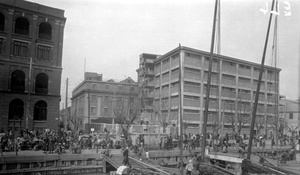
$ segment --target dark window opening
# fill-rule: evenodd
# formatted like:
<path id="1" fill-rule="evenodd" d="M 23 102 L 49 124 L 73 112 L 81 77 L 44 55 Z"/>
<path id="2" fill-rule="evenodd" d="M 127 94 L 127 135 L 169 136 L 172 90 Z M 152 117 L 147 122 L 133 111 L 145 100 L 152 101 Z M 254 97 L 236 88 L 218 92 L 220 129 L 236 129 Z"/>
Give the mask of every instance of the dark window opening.
<path id="1" fill-rule="evenodd" d="M 38 93 L 44 94 L 48 94 L 48 78 L 47 74 L 43 73 L 41 73 L 36 76 L 35 88 L 35 92 Z"/>
<path id="2" fill-rule="evenodd" d="M 47 103 L 44 101 L 38 101 L 34 106 L 34 120 L 47 120 Z"/>
<path id="3" fill-rule="evenodd" d="M 29 35 L 29 22 L 27 18 L 23 17 L 20 17 L 16 19 L 15 24 L 15 32 L 16 34 L 25 35 Z"/>
<path id="4" fill-rule="evenodd" d="M 39 59 L 46 60 L 50 60 L 50 53 L 51 47 L 43 46 L 39 45 L 38 48 L 37 58 Z"/>
<path id="5" fill-rule="evenodd" d="M 5 18 L 3 14 L 1 12 L 0 15 L 0 31 L 4 31 L 5 25 Z"/>
<path id="6" fill-rule="evenodd" d="M 25 73 L 23 71 L 19 70 L 14 70 L 16 71 L 12 72 L 11 77 L 11 85 L 10 89 L 13 91 L 24 92 L 25 90 Z"/>
<path id="7" fill-rule="evenodd" d="M 37 36 L 41 39 L 51 40 L 52 38 L 52 28 L 50 24 L 46 22 L 42 22 L 39 26 L 39 36 Z"/>
<path id="8" fill-rule="evenodd" d="M 8 115 L 9 119 L 18 120 L 22 119 L 24 114 L 24 102 L 22 100 L 18 99 L 15 99 L 11 101 L 9 105 L 9 113 Z"/>
<path id="9" fill-rule="evenodd" d="M 28 43 L 21 42 L 17 41 L 14 41 L 13 53 L 15 56 L 19 56 L 26 57 L 28 52 Z"/>

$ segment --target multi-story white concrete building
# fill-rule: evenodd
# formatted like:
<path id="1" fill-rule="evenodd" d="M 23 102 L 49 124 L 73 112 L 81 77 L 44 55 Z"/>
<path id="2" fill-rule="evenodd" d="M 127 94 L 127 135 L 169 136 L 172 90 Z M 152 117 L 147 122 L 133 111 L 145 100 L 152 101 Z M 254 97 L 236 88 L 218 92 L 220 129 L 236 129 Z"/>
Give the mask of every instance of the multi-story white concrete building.
<path id="1" fill-rule="evenodd" d="M 179 64 L 180 58 L 182 59 L 183 87 L 182 91 L 183 95 L 183 119 L 186 133 L 198 133 L 202 131 L 202 127 L 206 93 L 209 59 L 210 53 L 186 47 L 179 47 L 161 56 L 152 54 L 140 54 L 140 66 L 137 71 L 140 90 L 140 96 L 145 102 L 144 111 L 150 113 L 154 109 L 150 109 L 157 104 L 163 104 L 169 108 L 160 109 L 168 113 L 168 116 L 174 125 L 178 126 L 179 117 L 178 113 L 180 96 L 179 89 L 180 82 L 179 75 L 180 69 Z M 249 132 L 250 119 L 258 81 L 260 64 L 221 55 L 214 55 L 211 82 L 209 109 L 208 127 L 211 131 L 213 126 L 217 125 L 221 128 L 222 132 L 232 132 L 233 127 L 237 128 L 240 119 L 242 132 Z M 275 116 L 275 100 L 278 96 L 276 90 L 278 90 L 279 76 L 280 69 L 276 69 L 269 66 L 265 66 L 260 91 L 257 113 L 257 122 L 267 126 L 271 127 Z"/>

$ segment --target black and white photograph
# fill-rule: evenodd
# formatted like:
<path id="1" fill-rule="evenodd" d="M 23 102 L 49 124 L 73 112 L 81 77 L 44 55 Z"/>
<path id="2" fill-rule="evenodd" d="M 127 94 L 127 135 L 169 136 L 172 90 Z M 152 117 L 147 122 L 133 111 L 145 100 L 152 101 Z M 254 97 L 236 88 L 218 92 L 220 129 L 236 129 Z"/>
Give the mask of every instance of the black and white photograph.
<path id="1" fill-rule="evenodd" d="M 0 0 L 0 175 L 300 175 L 300 7 L 300 1 L 295 0 L 98 0 Z"/>

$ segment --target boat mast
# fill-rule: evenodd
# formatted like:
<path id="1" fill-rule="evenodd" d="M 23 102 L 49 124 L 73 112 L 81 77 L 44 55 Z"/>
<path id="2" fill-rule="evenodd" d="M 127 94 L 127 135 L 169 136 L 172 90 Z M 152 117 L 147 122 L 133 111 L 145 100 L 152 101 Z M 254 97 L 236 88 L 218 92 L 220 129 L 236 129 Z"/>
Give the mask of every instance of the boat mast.
<path id="1" fill-rule="evenodd" d="M 207 126 L 208 113 L 209 101 L 210 89 L 211 81 L 211 77 L 213 58 L 213 54 L 215 38 L 216 19 L 217 15 L 218 5 L 218 1 L 220 0 L 216 0 L 215 3 L 214 13 L 213 24 L 212 36 L 211 43 L 210 57 L 209 62 L 209 66 L 207 83 L 206 94 L 205 105 L 205 109 L 203 121 L 203 132 L 202 130 L 203 135 L 201 151 L 202 160 L 204 161 L 205 151 L 206 142 Z"/>
<path id="2" fill-rule="evenodd" d="M 181 45 L 179 43 L 179 113 L 180 131 L 180 161 L 181 165 L 180 170 L 181 174 L 184 174 L 183 151 L 183 92 L 182 94 L 183 88 L 183 81 L 182 83 L 183 77 L 183 57 L 181 49 Z"/>
<path id="3" fill-rule="evenodd" d="M 278 75 L 276 69 L 277 67 L 278 51 L 278 15 L 275 15 L 274 31 L 273 42 L 273 55 L 272 55 L 274 59 L 274 65 L 275 71 L 274 69 L 275 75 L 275 121 L 274 126 L 275 124 L 276 143 L 276 149 L 278 152 L 278 144 L 279 134 L 278 136 L 279 128 L 279 116 L 278 112 L 279 102 L 278 104 L 279 96 L 279 90 L 277 85 L 278 83 Z M 278 12 L 279 11 L 278 6 L 278 0 L 276 0 L 275 4 L 276 12 Z M 279 165 L 278 158 L 277 160 L 277 165 Z"/>
<path id="4" fill-rule="evenodd" d="M 271 11 L 268 25 L 266 39 L 265 38 L 265 43 L 263 53 L 260 69 L 259 77 L 257 85 L 257 88 L 255 96 L 254 106 L 253 108 L 252 117 L 250 129 L 250 134 L 248 148 L 247 159 L 249 159 L 250 161 L 251 156 L 251 152 L 253 136 L 254 132 L 254 126 L 256 117 L 256 113 L 258 104 L 258 100 L 260 91 L 260 88 L 262 77 L 263 72 L 264 68 L 265 57 L 266 53 L 268 40 L 269 36 L 270 29 L 272 18 L 272 12 L 274 8 L 274 1 L 276 0 L 273 0 L 272 3 L 271 7 Z"/>

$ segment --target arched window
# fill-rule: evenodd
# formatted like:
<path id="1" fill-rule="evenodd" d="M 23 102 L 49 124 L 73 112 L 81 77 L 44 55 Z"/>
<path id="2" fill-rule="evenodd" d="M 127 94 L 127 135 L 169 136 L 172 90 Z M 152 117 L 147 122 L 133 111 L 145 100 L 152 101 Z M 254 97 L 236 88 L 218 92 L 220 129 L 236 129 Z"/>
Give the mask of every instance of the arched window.
<path id="1" fill-rule="evenodd" d="M 10 90 L 13 91 L 24 92 L 25 90 L 25 73 L 23 71 L 19 70 L 16 70 L 12 72 L 11 77 L 11 83 Z"/>
<path id="2" fill-rule="evenodd" d="M 38 93 L 44 94 L 48 94 L 48 75 L 44 73 L 40 73 L 36 76 L 35 87 L 35 92 Z"/>
<path id="3" fill-rule="evenodd" d="M 27 18 L 23 17 L 18 17 L 15 22 L 15 33 L 18 34 L 25 35 L 29 35 L 29 22 Z"/>
<path id="4" fill-rule="evenodd" d="M 0 15 L 0 31 L 4 31 L 5 25 L 5 18 L 3 14 L 1 12 Z"/>
<path id="5" fill-rule="evenodd" d="M 47 120 L 47 104 L 46 102 L 41 100 L 41 101 L 36 102 L 36 104 L 34 106 L 34 120 Z"/>
<path id="6" fill-rule="evenodd" d="M 9 119 L 11 119 L 18 120 L 23 118 L 24 112 L 24 102 L 22 100 L 18 99 L 16 99 L 12 100 L 9 104 L 9 115 L 8 113 Z"/>
<path id="7" fill-rule="evenodd" d="M 39 36 L 37 36 L 41 39 L 51 40 L 52 38 L 52 28 L 50 24 L 46 22 L 42 22 L 39 26 Z"/>

